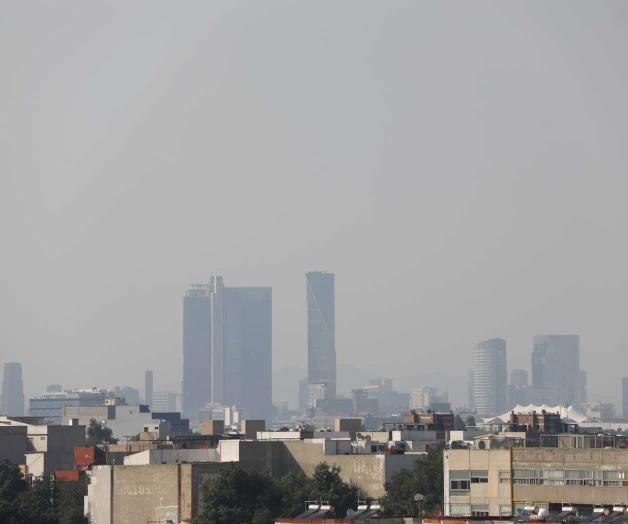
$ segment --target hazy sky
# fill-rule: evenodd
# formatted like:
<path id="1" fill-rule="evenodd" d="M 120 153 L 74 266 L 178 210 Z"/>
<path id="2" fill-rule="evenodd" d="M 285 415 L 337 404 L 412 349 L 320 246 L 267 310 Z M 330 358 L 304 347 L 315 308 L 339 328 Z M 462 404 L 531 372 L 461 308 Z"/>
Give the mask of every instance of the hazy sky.
<path id="1" fill-rule="evenodd" d="M 579 333 L 591 398 L 617 399 L 620 375 L 628 375 L 628 253 L 626 229 L 628 222 L 628 6 L 625 2 L 552 1 L 491 2 L 407 1 L 91 2 L 3 0 L 0 15 L 0 361 L 22 360 L 29 395 L 51 382 L 73 385 L 141 384 L 144 368 L 155 368 L 157 387 L 179 383 L 181 363 L 181 296 L 189 283 L 206 281 L 211 273 L 223 274 L 228 285 L 271 285 L 274 291 L 274 368 L 305 366 L 305 271 L 321 269 L 336 272 L 338 360 L 393 377 L 436 372 L 465 377 L 474 342 L 496 335 L 507 339 L 510 367 L 528 367 L 533 335 L 540 333 Z"/>

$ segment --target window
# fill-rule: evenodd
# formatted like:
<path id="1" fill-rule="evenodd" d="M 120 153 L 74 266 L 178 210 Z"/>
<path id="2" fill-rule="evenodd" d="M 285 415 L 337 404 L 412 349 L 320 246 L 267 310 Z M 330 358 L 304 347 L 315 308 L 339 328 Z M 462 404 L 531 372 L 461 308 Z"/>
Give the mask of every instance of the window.
<path id="1" fill-rule="evenodd" d="M 449 516 L 458 517 L 464 517 L 469 516 L 471 511 L 471 507 L 467 504 L 449 504 Z"/>
<path id="2" fill-rule="evenodd" d="M 470 491 L 470 471 L 450 471 L 450 491 Z"/>
<path id="3" fill-rule="evenodd" d="M 471 483 L 473 484 L 484 483 L 488 483 L 488 471 L 472 471 L 471 474 Z"/>
<path id="4" fill-rule="evenodd" d="M 478 517 L 488 517 L 489 515 L 489 509 L 488 505 L 472 505 L 471 508 L 471 516 Z"/>
<path id="5" fill-rule="evenodd" d="M 499 482 L 500 484 L 505 483 L 510 483 L 511 477 L 510 471 L 499 471 Z"/>
<path id="6" fill-rule="evenodd" d="M 512 515 L 512 510 L 510 505 L 500 505 L 499 510 L 499 516 L 502 517 L 511 517 Z"/>

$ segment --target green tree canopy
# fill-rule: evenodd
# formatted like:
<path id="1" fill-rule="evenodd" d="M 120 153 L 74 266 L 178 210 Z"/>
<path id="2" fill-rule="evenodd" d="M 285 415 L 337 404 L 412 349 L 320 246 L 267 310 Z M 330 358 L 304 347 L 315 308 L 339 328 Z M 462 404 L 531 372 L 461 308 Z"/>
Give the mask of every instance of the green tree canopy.
<path id="1" fill-rule="evenodd" d="M 87 431 L 87 439 L 86 441 L 88 445 L 93 446 L 105 444 L 116 444 L 118 441 L 112 437 L 112 430 L 94 419 L 91 419 Z"/>
<path id="2" fill-rule="evenodd" d="M 340 469 L 323 463 L 317 466 L 311 478 L 299 473 L 291 473 L 281 478 L 274 480 L 267 476 L 245 470 L 238 464 L 234 464 L 223 470 L 218 478 L 206 484 L 203 490 L 203 500 L 200 514 L 195 524 L 230 524 L 234 522 L 245 524 L 272 524 L 278 516 L 293 517 L 304 511 L 304 503 L 309 500 L 329 502 L 336 510 L 337 516 L 344 516 L 348 508 L 355 508 L 360 494 L 359 489 L 344 482 L 340 476 Z"/>
<path id="3" fill-rule="evenodd" d="M 33 482 L 32 486 L 25 481 L 18 466 L 4 462 L 0 464 L 0 523 L 5 524 L 83 524 L 87 521 L 83 516 L 83 498 L 86 493 L 86 485 L 83 481 L 78 483 L 52 482 L 48 476 Z"/>

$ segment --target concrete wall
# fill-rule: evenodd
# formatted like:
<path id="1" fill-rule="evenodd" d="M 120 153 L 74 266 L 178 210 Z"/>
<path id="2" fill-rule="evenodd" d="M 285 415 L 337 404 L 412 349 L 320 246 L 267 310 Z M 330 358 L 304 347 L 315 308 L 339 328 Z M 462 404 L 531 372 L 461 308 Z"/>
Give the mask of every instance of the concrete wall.
<path id="1" fill-rule="evenodd" d="M 48 436 L 46 459 L 46 473 L 61 470 L 74 469 L 74 454 L 75 448 L 85 445 L 85 426 L 47 426 Z"/>
<path id="2" fill-rule="evenodd" d="M 208 462 L 219 462 L 220 458 L 217 449 L 167 449 L 163 450 L 148 450 L 124 457 L 124 465 L 137 465 L 191 463 Z"/>
<path id="3" fill-rule="evenodd" d="M 25 455 L 28 451 L 27 426 L 0 426 L 0 462 L 7 461 L 13 464 L 21 465 L 25 463 Z"/>
<path id="4" fill-rule="evenodd" d="M 91 524 L 134 524 L 163 523 L 170 519 L 174 524 L 191 521 L 199 514 L 202 487 L 206 482 L 218 476 L 222 466 L 218 463 L 210 464 L 155 465 L 143 466 L 97 466 L 93 468 L 88 493 L 87 508 Z"/>
<path id="5" fill-rule="evenodd" d="M 361 488 L 371 497 L 380 498 L 385 494 L 384 486 L 398 470 L 405 468 L 410 468 L 417 458 L 413 455 L 356 454 L 352 455 L 325 455 L 321 443 L 314 441 L 287 441 L 283 443 L 288 455 L 282 458 L 287 466 L 299 470 L 309 476 L 313 474 L 316 467 L 319 463 L 325 462 L 331 466 L 339 466 L 341 470 L 341 476 L 345 482 L 351 483 Z"/>

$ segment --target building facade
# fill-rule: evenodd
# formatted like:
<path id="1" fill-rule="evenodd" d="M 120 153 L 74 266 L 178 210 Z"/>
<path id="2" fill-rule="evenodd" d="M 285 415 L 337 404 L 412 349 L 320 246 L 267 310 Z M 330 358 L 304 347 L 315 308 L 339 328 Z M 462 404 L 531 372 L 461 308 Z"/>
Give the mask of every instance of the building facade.
<path id="1" fill-rule="evenodd" d="M 320 272 L 308 272 L 306 278 L 307 322 L 308 344 L 308 384 L 326 384 L 328 397 L 335 398 L 337 391 L 335 333 L 335 277 L 332 273 Z"/>
<path id="2" fill-rule="evenodd" d="M 209 284 L 190 288 L 184 297 L 183 318 L 183 410 L 186 415 L 195 416 L 209 403 L 224 405 L 237 405 L 250 417 L 269 418 L 272 412 L 272 291 L 270 287 L 225 287 L 221 276 L 212 277 Z"/>
<path id="3" fill-rule="evenodd" d="M 1 408 L 1 414 L 8 416 L 20 416 L 24 414 L 24 396 L 23 391 L 22 368 L 21 364 L 17 362 L 13 362 L 4 364 L 4 369 L 2 387 Z"/>
<path id="4" fill-rule="evenodd" d="M 79 390 L 73 390 L 58 392 L 48 392 L 42 395 L 30 399 L 29 404 L 29 415 L 33 417 L 40 417 L 44 419 L 45 424 L 54 424 L 59 425 L 63 423 L 64 411 L 64 407 L 74 407 L 97 406 L 104 405 L 107 394 L 103 391 L 97 389 Z"/>
<path id="5" fill-rule="evenodd" d="M 573 506 L 577 514 L 590 515 L 595 506 L 628 505 L 628 485 L 625 480 L 628 469 L 628 454 L 625 449 L 603 448 L 591 449 L 569 448 L 513 448 L 508 449 L 449 449 L 444 451 L 444 487 L 445 515 L 449 516 L 510 517 L 529 507 L 543 508 L 552 512 L 560 512 L 564 505 Z"/>
<path id="6" fill-rule="evenodd" d="M 501 414 L 508 410 L 507 348 L 505 340 L 498 338 L 493 338 L 476 344 L 473 359 L 474 363 L 473 374 L 474 389 L 473 390 L 474 406 L 479 415 L 486 416 Z"/>
<path id="7" fill-rule="evenodd" d="M 154 374 L 152 370 L 146 370 L 145 373 L 144 401 L 149 407 L 152 407 L 154 386 Z"/>

